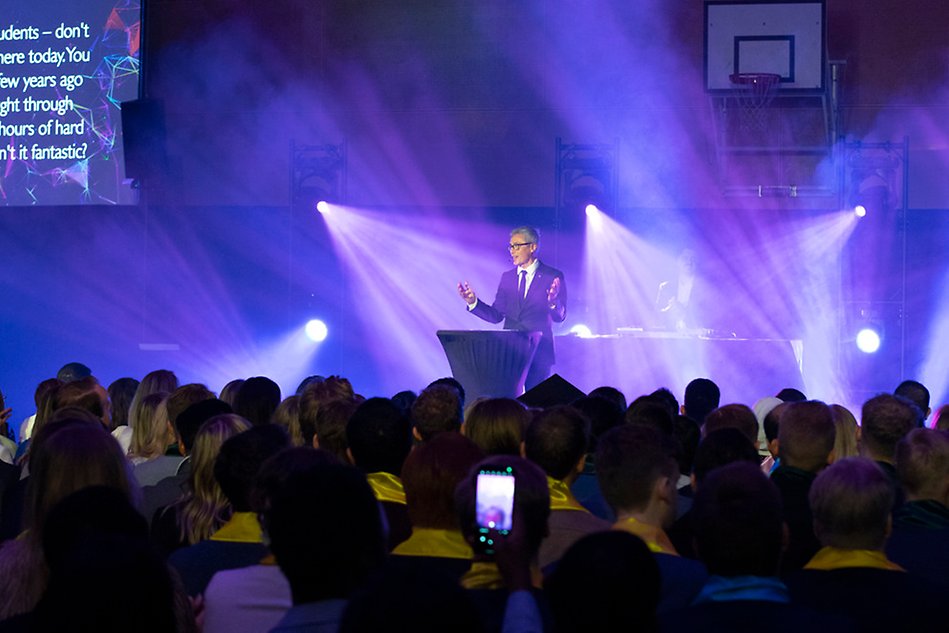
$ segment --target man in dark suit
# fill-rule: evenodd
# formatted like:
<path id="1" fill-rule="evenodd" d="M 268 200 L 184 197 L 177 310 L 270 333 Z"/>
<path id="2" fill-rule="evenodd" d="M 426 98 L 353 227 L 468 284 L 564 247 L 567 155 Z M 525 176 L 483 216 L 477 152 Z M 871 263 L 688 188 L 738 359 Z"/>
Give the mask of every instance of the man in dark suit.
<path id="1" fill-rule="evenodd" d="M 504 329 L 542 332 L 542 337 L 525 381 L 525 388 L 529 389 L 549 377 L 555 359 L 552 329 L 552 322 L 563 322 L 566 314 L 566 288 L 562 272 L 544 264 L 536 257 L 539 238 L 537 231 L 530 227 L 525 226 L 512 229 L 508 246 L 515 268 L 503 272 L 494 303 L 489 305 L 479 299 L 467 282 L 459 283 L 458 290 L 473 314 L 491 323 L 504 322 Z"/>

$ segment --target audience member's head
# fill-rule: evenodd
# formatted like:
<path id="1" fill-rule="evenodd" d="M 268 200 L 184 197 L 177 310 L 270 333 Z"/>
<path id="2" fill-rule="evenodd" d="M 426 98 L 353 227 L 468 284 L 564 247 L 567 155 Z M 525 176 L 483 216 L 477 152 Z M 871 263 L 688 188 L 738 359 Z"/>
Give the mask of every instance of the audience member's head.
<path id="1" fill-rule="evenodd" d="M 894 501 L 894 490 L 890 479 L 877 464 L 867 458 L 855 457 L 837 461 L 818 475 L 809 492 L 809 500 L 813 516 L 815 533 L 822 545 L 843 549 L 881 550 L 888 534 L 890 514 Z"/>
<path id="2" fill-rule="evenodd" d="M 129 451 L 129 455 L 147 460 L 154 459 L 165 454 L 168 447 L 175 439 L 174 432 L 168 420 L 166 406 L 167 394 L 159 392 L 150 394 L 137 401 L 131 411 L 129 420 L 132 431 L 132 436 Z"/>
<path id="3" fill-rule="evenodd" d="M 287 431 L 293 446 L 303 446 L 304 442 L 302 432 L 300 425 L 300 397 L 296 395 L 291 395 L 283 400 L 274 412 L 271 418 L 271 423 L 275 424 L 282 427 Z"/>
<path id="4" fill-rule="evenodd" d="M 596 454 L 597 476 L 604 499 L 618 516 L 625 513 L 642 512 L 653 508 L 660 515 L 659 523 L 668 524 L 674 517 L 676 502 L 676 485 L 678 478 L 678 464 L 675 458 L 675 448 L 673 440 L 654 428 L 642 425 L 623 425 L 610 431 L 601 438 Z"/>
<path id="5" fill-rule="evenodd" d="M 788 387 L 783 389 L 776 394 L 776 397 L 783 401 L 788 403 L 795 402 L 802 402 L 807 400 L 807 398 L 803 392 L 795 388 Z"/>
<path id="6" fill-rule="evenodd" d="M 219 399 L 227 403 L 233 408 L 235 404 L 238 392 L 245 381 L 242 379 L 235 379 L 228 382 L 222 389 L 219 396 Z"/>
<path id="7" fill-rule="evenodd" d="M 930 429 L 914 429 L 898 443 L 896 454 L 896 467 L 899 478 L 910 501 L 923 500 L 935 500 L 949 507 L 949 437 L 943 432 Z"/>
<path id="8" fill-rule="evenodd" d="M 332 453 L 345 463 L 349 461 L 347 454 L 348 447 L 346 429 L 349 421 L 353 414 L 363 401 L 354 397 L 345 399 L 332 400 L 320 406 L 315 421 L 314 432 L 309 444 L 304 443 L 305 446 L 319 447 Z"/>
<path id="9" fill-rule="evenodd" d="M 607 400 L 615 404 L 621 411 L 625 411 L 628 407 L 627 399 L 623 393 L 617 388 L 609 386 L 602 386 L 596 388 L 588 393 L 588 397 L 599 397 Z"/>
<path id="10" fill-rule="evenodd" d="M 69 407 L 75 407 L 87 410 L 100 419 L 105 428 L 111 428 L 111 407 L 107 391 L 93 376 L 86 376 L 63 384 L 56 391 L 54 395 L 53 410 Z"/>
<path id="11" fill-rule="evenodd" d="M 428 441 L 437 434 L 443 432 L 459 431 L 463 420 L 462 400 L 457 389 L 451 386 L 443 384 L 437 384 L 424 389 L 412 405 L 410 411 L 413 427 L 413 433 L 418 441 Z"/>
<path id="12" fill-rule="evenodd" d="M 758 445 L 759 453 L 766 454 L 766 451 L 775 457 L 776 453 L 776 447 L 772 447 L 772 443 L 777 437 L 777 418 L 774 418 L 774 423 L 770 430 L 766 424 L 767 417 L 770 412 L 783 403 L 778 397 L 769 397 L 762 398 L 755 402 L 752 408 L 759 426 L 758 438 L 759 440 Z"/>
<path id="13" fill-rule="evenodd" d="M 215 399 L 216 397 L 204 384 L 191 383 L 179 387 L 170 393 L 166 401 L 167 413 L 169 422 L 173 425 L 175 424 L 178 416 L 185 410 L 194 404 L 206 400 Z"/>
<path id="14" fill-rule="evenodd" d="M 43 535 L 43 545 L 50 572 L 48 587 L 32 615 L 32 631 L 95 631 L 105 633 L 116 633 L 133 630 L 148 633 L 174 633 L 180 630 L 176 621 L 176 604 L 171 577 L 165 564 L 153 551 L 149 542 L 147 525 L 143 517 L 131 506 L 127 497 L 116 489 L 103 486 L 86 487 L 64 498 L 50 512 Z M 135 588 L 120 600 L 104 588 L 121 587 Z M 188 612 L 188 624 L 193 625 L 193 616 Z"/>
<path id="15" fill-rule="evenodd" d="M 545 590 L 559 633 L 604 633 L 616 631 L 656 631 L 656 614 L 660 593 L 660 572 L 654 557 L 642 540 L 626 531 L 605 531 L 585 536 L 569 548 L 545 584 Z"/>
<path id="16" fill-rule="evenodd" d="M 365 473 L 385 472 L 398 476 L 401 472 L 404 461 L 411 449 L 412 443 L 411 429 L 408 417 L 387 398 L 370 398 L 357 407 L 346 426 L 346 437 L 349 453 L 354 464 Z"/>
<path id="17" fill-rule="evenodd" d="M 235 512 L 251 512 L 250 496 L 255 477 L 264 461 L 289 446 L 289 439 L 285 430 L 274 425 L 264 424 L 234 435 L 225 440 L 221 446 L 214 467 L 214 476 Z"/>
<path id="18" fill-rule="evenodd" d="M 141 400 L 145 397 L 154 393 L 158 393 L 169 394 L 179 387 L 178 379 L 172 371 L 168 370 L 155 370 L 145 375 L 139 384 L 129 408 L 129 415 L 131 416 Z"/>
<path id="19" fill-rule="evenodd" d="M 36 416 L 31 434 L 35 435 L 39 430 L 50 418 L 53 412 L 53 405 L 55 398 L 55 393 L 63 383 L 58 378 L 50 378 L 39 383 L 34 393 L 34 400 L 36 407 Z"/>
<path id="20" fill-rule="evenodd" d="M 671 437 L 673 433 L 673 418 L 670 414 L 666 403 L 651 396 L 640 396 L 631 403 L 625 414 L 625 423 L 630 424 L 641 424 L 650 426 Z"/>
<path id="21" fill-rule="evenodd" d="M 560 406 L 547 409 L 535 416 L 528 426 L 524 437 L 525 457 L 541 467 L 550 478 L 571 483 L 582 470 L 589 442 L 590 421 L 578 410 L 570 406 Z"/>
<path id="22" fill-rule="evenodd" d="M 64 383 L 68 383 L 90 377 L 92 373 L 90 368 L 79 362 L 71 362 L 61 367 L 57 373 L 57 379 Z"/>
<path id="23" fill-rule="evenodd" d="M 778 449 L 782 465 L 814 473 L 818 472 L 834 459 L 834 450 L 836 431 L 831 409 L 824 403 L 817 401 L 791 402 L 780 416 L 778 436 Z"/>
<path id="24" fill-rule="evenodd" d="M 469 439 L 458 433 L 441 433 L 414 449 L 406 459 L 402 469 L 401 477 L 406 497 L 407 510 L 413 527 L 454 530 L 460 529 L 454 504 L 454 490 L 467 475 L 473 466 L 484 458 L 484 452 Z"/>
<path id="25" fill-rule="evenodd" d="M 709 473 L 696 493 L 693 506 L 696 551 L 711 574 L 725 577 L 748 576 L 776 576 L 783 546 L 784 530 L 782 505 L 779 491 L 754 463 L 736 462 L 719 468 Z"/>
<path id="26" fill-rule="evenodd" d="M 523 439 L 523 434 L 530 419 L 529 411 L 518 401 L 508 398 L 491 398 L 476 402 L 469 410 L 462 429 L 463 433 L 489 455 L 520 455 L 520 446 Z"/>
<path id="27" fill-rule="evenodd" d="M 773 457 L 777 457 L 778 447 L 778 438 L 780 418 L 783 413 L 791 403 L 782 401 L 768 412 L 764 417 L 764 423 L 763 421 L 765 435 L 768 442 L 768 448 Z"/>
<path id="28" fill-rule="evenodd" d="M 364 476 L 352 466 L 327 462 L 333 459 L 326 453 L 305 448 L 297 448 L 282 453 L 269 462 L 261 473 L 261 479 L 282 479 L 282 484 L 270 486 L 261 515 L 262 522 L 278 565 L 290 584 L 294 605 L 333 599 L 347 599 L 367 581 L 372 572 L 383 565 L 386 549 L 379 506 Z M 277 477 L 266 474 L 279 468 L 284 460 L 292 461 L 285 476 Z"/>
<path id="29" fill-rule="evenodd" d="M 138 387 L 139 383 L 135 378 L 125 377 L 114 381 L 109 385 L 107 390 L 111 406 L 111 430 L 128 424 L 128 417 L 131 404 Z"/>
<path id="30" fill-rule="evenodd" d="M 735 428 L 741 431 L 757 449 L 758 439 L 758 423 L 753 411 L 748 406 L 741 404 L 729 404 L 717 408 L 707 414 L 703 426 L 703 433 L 707 434 L 715 430 L 723 428 Z"/>
<path id="31" fill-rule="evenodd" d="M 700 425 L 704 424 L 705 416 L 710 412 L 718 407 L 720 402 L 720 390 L 714 382 L 706 378 L 698 378 L 691 381 L 686 387 L 683 404 L 684 414 L 690 417 Z"/>
<path id="32" fill-rule="evenodd" d="M 437 379 L 427 386 L 430 387 L 437 385 L 443 385 L 455 388 L 458 392 L 462 409 L 464 409 L 466 402 L 466 393 L 464 387 L 458 380 L 453 377 L 443 377 L 438 379 Z"/>
<path id="33" fill-rule="evenodd" d="M 917 426 L 920 415 L 919 409 L 911 402 L 899 396 L 881 394 L 864 403 L 861 414 L 861 454 L 877 461 L 894 463 L 896 443 Z"/>
<path id="34" fill-rule="evenodd" d="M 937 411 L 937 413 L 933 422 L 932 428 L 942 431 L 949 431 L 949 405 L 942 405 Z"/>
<path id="35" fill-rule="evenodd" d="M 923 414 L 923 419 L 928 418 L 931 412 L 930 403 L 930 391 L 921 383 L 914 380 L 905 380 L 895 389 L 894 395 L 903 397 L 909 400 L 915 404 Z"/>
<path id="36" fill-rule="evenodd" d="M 355 395 L 351 383 L 347 379 L 336 376 L 331 376 L 327 378 L 317 377 L 306 383 L 300 395 L 300 423 L 304 446 L 312 446 L 317 424 L 317 419 L 320 407 L 329 402 L 335 400 L 353 399 Z"/>
<path id="37" fill-rule="evenodd" d="M 523 541 L 526 555 L 532 559 L 536 558 L 541 542 L 548 534 L 548 520 L 550 512 L 550 498 L 546 475 L 539 467 L 528 460 L 520 457 L 508 455 L 491 455 L 475 465 L 457 487 L 455 493 L 455 502 L 461 525 L 462 532 L 470 544 L 474 544 L 477 534 L 476 515 L 477 479 L 480 470 L 499 471 L 512 467 L 515 485 L 513 516 L 514 529 L 522 529 Z"/>
<path id="38" fill-rule="evenodd" d="M 664 405 L 669 413 L 670 417 L 674 419 L 680 412 L 679 402 L 675 396 L 668 388 L 663 387 L 648 395 L 651 399 Z"/>
<path id="39" fill-rule="evenodd" d="M 179 444 L 179 452 L 183 455 L 189 455 L 192 450 L 197 433 L 204 423 L 216 416 L 233 413 L 231 407 L 224 401 L 217 399 L 210 399 L 198 402 L 190 406 L 178 415 L 174 428 L 176 438 Z"/>
<path id="40" fill-rule="evenodd" d="M 296 395 L 302 395 L 304 391 L 309 385 L 313 384 L 317 384 L 323 382 L 326 378 L 321 375 L 310 375 L 301 380 L 295 392 Z"/>
<path id="41" fill-rule="evenodd" d="M 416 393 L 410 390 L 404 390 L 395 394 L 391 399 L 394 404 L 407 415 L 409 415 L 413 404 L 417 400 L 418 396 Z"/>
<path id="42" fill-rule="evenodd" d="M 842 459 L 859 455 L 858 438 L 859 432 L 855 417 L 848 409 L 838 404 L 833 404 L 831 409 L 836 431 L 834 449 L 834 455 L 835 459 Z"/>
<path id="43" fill-rule="evenodd" d="M 235 414 L 220 414 L 209 419 L 201 426 L 193 440 L 193 449 L 191 453 L 191 471 L 186 492 L 175 506 L 180 541 L 192 544 L 208 538 L 230 518 L 233 509 L 215 475 L 215 467 L 218 456 L 225 441 L 252 428 L 248 422 Z M 178 418 L 180 423 L 184 414 Z"/>
<path id="44" fill-rule="evenodd" d="M 625 407 L 620 407 L 617 402 L 591 393 L 590 395 L 579 398 L 570 405 L 579 410 L 591 421 L 591 433 L 589 450 L 592 452 L 596 449 L 598 438 L 611 429 L 623 423 Z"/>
<path id="45" fill-rule="evenodd" d="M 280 387 L 270 378 L 259 376 L 246 379 L 238 390 L 233 406 L 234 412 L 248 420 L 253 425 L 268 424 L 274 412 L 281 402 L 281 394 Z"/>
<path id="46" fill-rule="evenodd" d="M 696 451 L 693 472 L 693 480 L 696 488 L 701 484 L 709 473 L 718 468 L 736 462 L 745 462 L 757 465 L 759 461 L 759 457 L 753 445 L 742 432 L 734 428 L 722 428 L 708 434 L 701 440 Z"/>

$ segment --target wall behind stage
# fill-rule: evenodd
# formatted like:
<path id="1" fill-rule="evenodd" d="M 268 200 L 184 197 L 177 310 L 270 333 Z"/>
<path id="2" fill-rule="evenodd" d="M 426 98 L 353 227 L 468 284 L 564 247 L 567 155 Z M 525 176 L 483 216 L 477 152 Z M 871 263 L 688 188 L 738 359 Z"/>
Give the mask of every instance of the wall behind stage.
<path id="1" fill-rule="evenodd" d="M 569 0 L 564 2 L 487 0 L 450 3 L 426 0 L 391 3 L 356 0 L 249 2 L 154 0 L 148 4 L 149 33 L 146 68 L 150 96 L 166 100 L 174 189 L 187 204 L 285 204 L 288 193 L 288 143 L 349 143 L 349 201 L 358 204 L 549 206 L 554 202 L 554 138 L 569 142 L 621 142 L 621 206 L 680 207 L 729 206 L 719 195 L 714 166 L 709 104 L 702 90 L 703 2 L 696 0 L 682 3 Z M 842 83 L 843 131 L 850 140 L 899 141 L 908 134 L 911 147 L 911 207 L 949 207 L 949 185 L 940 175 L 949 158 L 943 122 L 949 102 L 945 88 L 947 59 L 943 35 L 949 27 L 949 7 L 938 0 L 923 0 L 907 5 L 885 0 L 827 0 L 829 57 L 847 62 Z"/>

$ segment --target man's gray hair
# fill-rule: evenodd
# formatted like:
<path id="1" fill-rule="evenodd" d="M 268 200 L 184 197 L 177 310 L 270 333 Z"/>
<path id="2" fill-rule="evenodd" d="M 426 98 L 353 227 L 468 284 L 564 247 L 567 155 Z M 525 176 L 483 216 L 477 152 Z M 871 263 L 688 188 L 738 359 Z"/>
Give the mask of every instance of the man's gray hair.
<path id="1" fill-rule="evenodd" d="M 528 226 L 521 226 L 512 230 L 510 234 L 512 238 L 518 234 L 526 235 L 528 243 L 532 243 L 537 244 L 539 241 L 539 234 L 536 228 Z"/>

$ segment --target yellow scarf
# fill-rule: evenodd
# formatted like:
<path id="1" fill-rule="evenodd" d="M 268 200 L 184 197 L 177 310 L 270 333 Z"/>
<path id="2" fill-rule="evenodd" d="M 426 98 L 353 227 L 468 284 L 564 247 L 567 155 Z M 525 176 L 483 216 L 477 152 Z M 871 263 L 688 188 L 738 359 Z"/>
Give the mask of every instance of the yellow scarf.
<path id="1" fill-rule="evenodd" d="M 490 562 L 474 562 L 468 572 L 463 575 L 460 580 L 461 586 L 466 589 L 500 589 L 505 587 L 504 582 L 496 563 Z"/>
<path id="2" fill-rule="evenodd" d="M 252 512 L 235 512 L 229 521 L 213 534 L 211 535 L 210 540 L 217 541 L 244 543 L 262 543 L 262 530 L 256 514 Z"/>
<path id="3" fill-rule="evenodd" d="M 613 529 L 625 531 L 629 532 L 643 540 L 649 549 L 653 552 L 679 556 L 670 539 L 662 529 L 639 521 L 632 517 L 614 523 Z"/>
<path id="4" fill-rule="evenodd" d="M 392 551 L 392 555 L 431 557 L 472 560 L 474 552 L 465 540 L 460 531 L 429 528 L 413 528 L 412 534 L 409 539 L 401 543 Z"/>
<path id="5" fill-rule="evenodd" d="M 573 495 L 568 485 L 564 482 L 548 476 L 547 478 L 550 495 L 550 507 L 551 511 L 562 510 L 572 510 L 586 512 L 590 512 L 580 504 Z"/>
<path id="6" fill-rule="evenodd" d="M 366 475 L 367 480 L 371 487 L 378 501 L 383 502 L 392 502 L 404 505 L 406 502 L 404 489 L 400 478 L 392 474 L 384 472 L 375 472 Z"/>
<path id="7" fill-rule="evenodd" d="M 888 560 L 884 552 L 875 550 L 855 550 L 830 547 L 822 547 L 805 566 L 804 569 L 821 570 L 832 570 L 846 568 L 870 568 L 897 571 L 906 571 L 902 567 Z"/>

